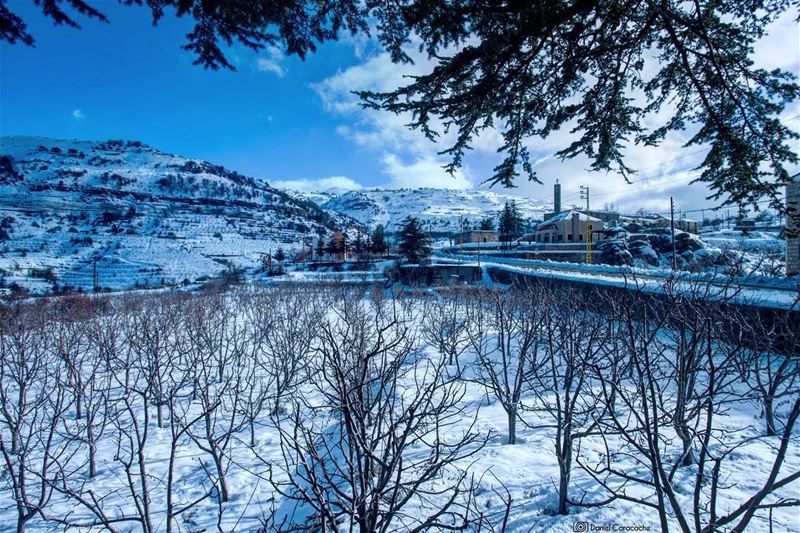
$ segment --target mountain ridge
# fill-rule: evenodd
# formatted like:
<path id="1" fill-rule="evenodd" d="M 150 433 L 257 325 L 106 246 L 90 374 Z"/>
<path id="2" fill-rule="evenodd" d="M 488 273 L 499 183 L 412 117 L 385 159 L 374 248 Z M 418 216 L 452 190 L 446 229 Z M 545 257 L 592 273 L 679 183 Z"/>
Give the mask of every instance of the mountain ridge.
<path id="1" fill-rule="evenodd" d="M 263 257 L 279 247 L 297 248 L 314 237 L 354 224 L 348 217 L 323 210 L 312 202 L 293 196 L 270 185 L 209 162 L 162 152 L 136 140 L 83 141 L 27 136 L 0 136 L 0 280 L 5 284 L 17 283 L 34 291 L 60 287 L 124 289 L 134 286 L 186 283 L 217 276 L 233 269 L 258 269 Z"/>

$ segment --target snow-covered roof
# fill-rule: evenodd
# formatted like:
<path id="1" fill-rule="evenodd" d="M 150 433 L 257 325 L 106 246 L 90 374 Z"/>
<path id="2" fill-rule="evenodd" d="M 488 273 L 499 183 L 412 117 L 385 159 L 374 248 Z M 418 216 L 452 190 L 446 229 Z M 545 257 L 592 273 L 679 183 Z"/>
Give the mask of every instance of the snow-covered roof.
<path id="1" fill-rule="evenodd" d="M 557 214 L 539 224 L 542 225 L 558 222 L 563 220 L 572 219 L 573 214 L 578 214 L 579 218 L 579 221 L 588 222 L 586 221 L 595 222 L 602 222 L 602 220 L 594 217 L 589 216 L 582 212 L 574 209 L 571 209 Z"/>

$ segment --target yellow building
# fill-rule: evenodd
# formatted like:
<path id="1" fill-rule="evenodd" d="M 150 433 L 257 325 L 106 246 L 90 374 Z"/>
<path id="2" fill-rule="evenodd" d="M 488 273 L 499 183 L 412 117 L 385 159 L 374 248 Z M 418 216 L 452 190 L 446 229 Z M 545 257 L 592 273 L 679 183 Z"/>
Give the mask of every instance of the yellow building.
<path id="1" fill-rule="evenodd" d="M 576 243 L 585 242 L 587 231 L 591 233 L 591 241 L 596 242 L 603 239 L 603 223 L 601 219 L 589 216 L 582 212 L 572 209 L 553 216 L 538 225 L 535 234 L 535 242 L 542 243 Z"/>

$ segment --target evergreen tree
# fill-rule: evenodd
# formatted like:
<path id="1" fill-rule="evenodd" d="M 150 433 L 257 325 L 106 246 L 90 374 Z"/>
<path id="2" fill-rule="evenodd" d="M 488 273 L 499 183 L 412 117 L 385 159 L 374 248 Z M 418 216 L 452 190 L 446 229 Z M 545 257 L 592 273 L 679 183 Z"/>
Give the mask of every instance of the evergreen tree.
<path id="1" fill-rule="evenodd" d="M 495 222 L 493 218 L 489 217 L 485 217 L 481 220 L 480 225 L 480 230 L 487 231 L 493 231 L 495 228 Z"/>
<path id="2" fill-rule="evenodd" d="M 430 256 L 432 252 L 431 240 L 428 234 L 424 230 L 420 221 L 415 217 L 408 216 L 404 221 L 398 236 L 398 245 L 401 255 L 406 262 L 411 263 L 418 264 L 424 259 Z"/>
<path id="3" fill-rule="evenodd" d="M 332 237 L 333 238 L 329 239 L 325 249 L 326 254 L 334 256 L 340 252 L 340 245 L 341 241 Z"/>
<path id="4" fill-rule="evenodd" d="M 499 238 L 501 242 L 507 242 L 521 236 L 524 225 L 523 220 L 514 201 L 508 202 L 507 200 L 499 217 Z"/>
<path id="5" fill-rule="evenodd" d="M 279 247 L 275 253 L 274 252 L 273 258 L 278 262 L 283 262 L 286 258 L 286 254 L 282 247 Z"/>
<path id="6" fill-rule="evenodd" d="M 357 255 L 355 256 L 360 256 L 365 250 L 365 243 L 364 238 L 360 230 L 356 236 L 356 238 L 353 243 L 353 252 Z"/>
<path id="7" fill-rule="evenodd" d="M 323 259 L 322 258 L 327 252 L 324 237 L 320 236 L 317 242 L 316 247 L 316 252 L 319 259 Z"/>
<path id="8" fill-rule="evenodd" d="M 371 241 L 371 251 L 376 254 L 381 255 L 385 254 L 388 250 L 388 244 L 386 240 L 384 227 L 382 224 L 378 224 L 374 230 L 372 234 Z"/>

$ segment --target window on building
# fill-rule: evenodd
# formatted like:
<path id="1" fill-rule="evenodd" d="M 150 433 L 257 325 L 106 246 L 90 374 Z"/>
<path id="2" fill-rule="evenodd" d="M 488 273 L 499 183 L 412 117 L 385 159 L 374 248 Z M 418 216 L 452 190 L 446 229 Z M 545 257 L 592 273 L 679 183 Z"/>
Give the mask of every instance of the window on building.
<path id="1" fill-rule="evenodd" d="M 563 235 L 561 234 L 558 235 L 558 240 L 559 242 L 563 241 Z"/>
<path id="2" fill-rule="evenodd" d="M 581 242 L 584 240 L 583 235 L 584 234 L 579 234 L 578 237 L 578 241 Z"/>
<path id="3" fill-rule="evenodd" d="M 572 241 L 573 240 L 573 236 L 574 235 L 570 234 L 568 236 L 568 241 Z"/>

